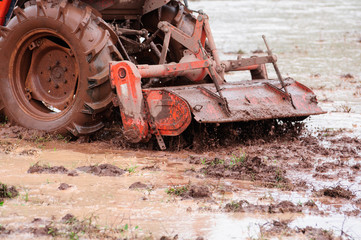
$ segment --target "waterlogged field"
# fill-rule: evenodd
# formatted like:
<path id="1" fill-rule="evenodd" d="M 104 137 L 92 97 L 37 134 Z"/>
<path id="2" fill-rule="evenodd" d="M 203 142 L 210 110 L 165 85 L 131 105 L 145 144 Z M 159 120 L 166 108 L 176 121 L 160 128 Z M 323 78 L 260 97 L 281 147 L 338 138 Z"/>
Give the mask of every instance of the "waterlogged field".
<path id="1" fill-rule="evenodd" d="M 306 120 L 302 130 L 297 126 L 276 126 L 261 136 L 244 140 L 236 144 L 229 139 L 222 139 L 232 144 L 207 141 L 208 147 L 203 151 L 185 150 L 164 152 L 122 147 L 121 142 L 117 137 L 90 141 L 70 141 L 59 136 L 52 136 L 5 125 L 0 128 L 0 182 L 7 185 L 0 185 L 0 239 L 125 239 L 354 239 L 361 239 L 361 104 L 361 2 L 356 0 L 342 1 L 294 1 L 277 0 L 273 1 L 190 1 L 191 9 L 203 9 L 210 17 L 215 40 L 223 59 L 236 59 L 238 52 L 247 57 L 266 50 L 261 35 L 265 34 L 273 51 L 278 57 L 278 65 L 284 77 L 292 77 L 315 90 L 321 107 L 329 113 L 319 116 L 313 116 Z M 233 73 L 226 76 L 228 81 L 239 81 L 249 79 L 248 73 Z M 270 77 L 275 78 L 272 66 L 268 66 Z"/>

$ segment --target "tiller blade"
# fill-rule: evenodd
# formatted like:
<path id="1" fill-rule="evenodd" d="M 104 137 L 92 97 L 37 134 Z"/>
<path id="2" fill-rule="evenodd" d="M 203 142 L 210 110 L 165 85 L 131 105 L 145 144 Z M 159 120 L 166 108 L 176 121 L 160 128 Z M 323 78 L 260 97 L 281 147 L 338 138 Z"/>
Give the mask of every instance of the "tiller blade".
<path id="1" fill-rule="evenodd" d="M 193 116 L 199 123 L 219 123 L 249 121 L 282 118 L 294 118 L 325 113 L 317 105 L 316 95 L 308 88 L 292 79 L 283 79 L 276 63 L 277 59 L 272 53 L 264 36 L 263 36 L 268 52 L 268 56 L 245 58 L 240 57 L 236 60 L 221 61 L 210 29 L 208 16 L 200 12 L 196 20 L 193 34 L 189 35 L 167 21 L 158 23 L 158 27 L 165 35 L 158 65 L 136 65 L 129 61 L 115 62 L 110 62 L 110 74 L 112 86 L 116 88 L 117 94 L 115 105 L 120 106 L 125 136 L 132 142 L 148 141 L 151 134 L 155 135 L 161 149 L 165 149 L 165 145 L 161 135 L 176 136 L 181 134 L 189 125 Z M 141 79 L 164 78 L 175 78 L 181 75 L 195 84 L 178 87 L 169 87 L 142 89 Z M 171 38 L 185 47 L 184 55 L 178 63 L 166 63 Z M 252 77 L 251 81 L 234 84 L 227 83 L 224 78 L 225 72 L 249 70 Z M 272 63 L 276 72 L 278 80 L 267 80 L 268 76 L 265 64 Z M 198 84 L 208 76 L 214 84 Z"/>
<path id="2" fill-rule="evenodd" d="M 111 67 L 111 81 L 117 92 L 117 100 L 113 102 L 120 107 L 122 117 L 125 136 L 132 142 L 148 141 L 151 133 L 155 135 L 161 148 L 166 149 L 161 136 L 178 136 L 190 125 L 192 116 L 200 123 L 220 123 L 250 121 L 281 118 L 302 117 L 325 113 L 317 104 L 316 96 L 309 88 L 290 78 L 286 79 L 281 83 L 277 80 L 252 80 L 234 84 L 224 83 L 218 86 L 214 84 L 198 84 L 183 86 L 142 89 L 140 82 L 142 76 L 165 75 L 176 75 L 187 71 L 201 68 L 210 64 L 206 61 L 149 66 L 138 66 L 126 61 L 121 62 L 112 62 Z M 282 88 L 287 87 L 287 94 Z"/>
<path id="3" fill-rule="evenodd" d="M 216 94 L 209 94 L 217 92 L 213 84 L 206 84 L 176 87 L 161 88 L 172 93 L 185 100 L 190 107 L 196 121 L 203 123 L 221 123 L 260 120 L 281 118 L 300 117 L 300 118 L 323 113 L 325 112 L 317 105 L 317 100 L 315 95 L 310 89 L 298 82 L 292 79 L 288 79 L 284 81 L 287 86 L 288 93 L 292 96 L 293 105 L 289 100 L 286 94 L 280 90 L 280 83 L 276 80 L 255 80 L 234 84 L 228 83 L 221 85 L 223 95 L 227 102 L 231 114 L 229 116 L 220 104 Z"/>

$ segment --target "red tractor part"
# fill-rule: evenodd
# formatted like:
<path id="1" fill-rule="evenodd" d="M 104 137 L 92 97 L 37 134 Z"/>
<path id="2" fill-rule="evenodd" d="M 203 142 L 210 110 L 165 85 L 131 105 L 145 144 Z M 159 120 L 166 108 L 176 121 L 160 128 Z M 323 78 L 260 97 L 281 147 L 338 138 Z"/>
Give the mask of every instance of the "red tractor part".
<path id="1" fill-rule="evenodd" d="M 162 135 L 167 136 L 176 136 L 181 134 L 189 125 L 191 121 L 191 112 L 187 102 L 175 94 L 163 89 L 152 89 L 142 90 L 141 85 L 141 78 L 160 74 L 158 70 L 164 66 L 160 65 L 156 66 L 151 66 L 153 70 L 147 71 L 150 68 L 142 68 L 138 69 L 136 65 L 128 61 L 117 62 L 111 63 L 110 73 L 112 86 L 116 88 L 117 98 L 114 105 L 119 106 L 122 119 L 125 137 L 131 142 L 135 143 L 149 140 L 150 134 L 153 134 L 159 137 Z M 178 64 L 183 68 L 187 64 Z M 160 148 L 166 148 L 163 142 Z M 162 73 L 166 76 L 166 70 Z"/>
<path id="2" fill-rule="evenodd" d="M 110 63 L 110 72 L 112 85 L 116 88 L 118 100 L 126 136 L 132 142 L 146 141 L 149 137 L 148 133 L 156 134 L 161 140 L 160 135 L 173 136 L 179 135 L 187 128 L 191 121 L 191 112 L 194 116 L 195 120 L 201 123 L 221 123 L 271 119 L 278 118 L 305 117 L 312 115 L 324 113 L 317 103 L 316 97 L 311 90 L 293 79 L 284 79 L 283 84 L 287 86 L 288 94 L 282 90 L 282 84 L 277 80 L 253 80 L 235 84 L 226 83 L 220 84 L 222 95 L 226 102 L 227 106 L 223 105 L 223 100 L 219 95 L 214 84 L 201 84 L 177 87 L 164 87 L 157 89 L 141 89 L 141 78 L 176 76 L 183 76 L 198 69 L 206 69 L 212 65 L 212 61 L 208 60 L 190 62 L 186 63 L 157 65 L 141 65 L 137 66 L 127 61 Z M 242 68 L 237 65 L 237 69 L 258 69 L 258 65 L 245 66 Z M 231 61 L 223 63 L 227 65 L 232 65 Z M 253 64 L 254 59 L 250 59 L 249 64 Z M 161 149 L 164 144 L 160 143 Z"/>
<path id="3" fill-rule="evenodd" d="M 7 13 L 8 13 L 9 8 L 11 4 L 11 0 L 1 0 L 0 3 L 0 26 L 3 26 L 5 22 Z"/>
<path id="4" fill-rule="evenodd" d="M 178 136 L 187 129 L 193 118 L 200 123 L 219 123 L 251 121 L 280 118 L 294 118 L 301 119 L 311 115 L 324 113 L 317 105 L 317 98 L 311 90 L 290 78 L 283 79 L 277 65 L 277 59 L 272 53 L 264 37 L 268 55 L 260 57 L 241 58 L 221 62 L 211 30 L 208 16 L 201 11 L 188 10 L 187 1 L 173 0 L 103 0 L 58 1 L 44 0 L 29 1 L 23 0 L 17 2 L 13 12 L 14 16 L 6 26 L 0 26 L 0 53 L 4 60 L 0 62 L 0 92 L 4 112 L 10 121 L 15 122 L 25 127 L 63 134 L 69 132 L 75 136 L 93 133 L 103 127 L 112 106 L 119 106 L 124 129 L 124 135 L 131 143 L 146 142 L 155 134 L 161 149 L 166 149 L 162 136 Z M 252 80 L 233 84 L 225 82 L 225 72 L 250 70 Z M 11 0 L 0 0 L 1 25 L 11 4 Z M 266 68 L 266 63 L 271 63 L 277 75 L 278 80 L 269 80 Z"/>

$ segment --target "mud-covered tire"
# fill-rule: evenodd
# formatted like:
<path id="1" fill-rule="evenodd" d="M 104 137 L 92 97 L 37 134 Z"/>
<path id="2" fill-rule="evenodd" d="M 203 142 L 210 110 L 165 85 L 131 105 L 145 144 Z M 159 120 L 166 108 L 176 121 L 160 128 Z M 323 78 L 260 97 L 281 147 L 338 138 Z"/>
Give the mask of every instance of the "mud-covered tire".
<path id="1" fill-rule="evenodd" d="M 113 92 L 110 85 L 108 74 L 108 63 L 120 56 L 114 44 L 116 40 L 107 26 L 92 8 L 79 2 L 69 3 L 65 1 L 57 3 L 38 0 L 32 4 L 26 4 L 25 9 L 15 8 L 14 16 L 7 26 L 0 28 L 0 93 L 4 106 L 4 111 L 9 120 L 27 128 L 62 134 L 71 133 L 76 136 L 94 132 L 103 127 L 103 117 L 112 105 Z"/>

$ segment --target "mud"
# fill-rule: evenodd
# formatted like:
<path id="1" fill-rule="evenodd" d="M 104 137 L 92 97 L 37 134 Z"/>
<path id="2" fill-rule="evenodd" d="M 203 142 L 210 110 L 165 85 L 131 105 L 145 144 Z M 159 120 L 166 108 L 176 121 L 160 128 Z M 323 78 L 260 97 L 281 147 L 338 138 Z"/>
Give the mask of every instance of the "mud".
<path id="1" fill-rule="evenodd" d="M 200 185 L 198 186 L 196 185 L 189 184 L 184 186 L 179 186 L 169 187 L 166 192 L 170 195 L 173 195 L 182 197 L 182 199 L 193 198 L 208 198 L 212 196 L 212 194 L 208 186 Z"/>
<path id="2" fill-rule="evenodd" d="M 0 238 L 25 239 L 43 238 L 88 239 L 104 238 L 125 239 L 196 239 L 200 236 L 211 239 L 360 239 L 361 234 L 360 214 L 361 204 L 361 128 L 360 67 L 360 34 L 360 8 L 358 0 L 351 0 L 341 4 L 334 1 L 270 1 L 258 1 L 256 5 L 249 1 L 192 1 L 191 6 L 195 9 L 203 9 L 209 14 L 217 45 L 223 59 L 238 58 L 235 54 L 241 47 L 245 57 L 265 50 L 260 35 L 266 34 L 272 49 L 278 56 L 280 69 L 284 77 L 290 76 L 316 91 L 321 108 L 329 112 L 322 116 L 313 116 L 301 123 L 290 123 L 285 120 L 202 126 L 197 125 L 183 136 L 173 139 L 165 138 L 169 151 L 159 152 L 155 141 L 147 145 L 130 145 L 124 141 L 118 116 L 101 131 L 91 136 L 76 140 L 24 129 L 5 123 L 0 126 L 0 137 L 1 181 L 16 187 L 19 193 L 17 197 L 4 201 L 0 212 Z M 35 162 L 42 168 L 63 165 L 67 173 L 28 174 L 27 171 Z M 118 178 L 92 174 L 103 172 L 99 168 L 103 163 L 118 167 L 117 172 L 125 171 Z M 235 73 L 225 77 L 230 82 L 249 78 L 249 73 Z M 58 189 L 63 182 L 72 187 L 65 190 Z M 75 169 L 86 166 L 87 173 Z M 270 67 L 270 77 L 277 78 Z M 167 193 L 173 188 L 177 194 Z M 190 137 L 194 129 L 196 133 L 194 138 Z"/>
<path id="3" fill-rule="evenodd" d="M 121 169 L 120 168 L 110 164 L 102 164 L 100 165 L 85 166 L 79 167 L 76 170 L 95 175 L 100 176 L 119 176 L 124 174 L 125 172 L 125 170 Z"/>
<path id="4" fill-rule="evenodd" d="M 259 205 L 251 204 L 246 200 L 240 200 L 242 201 L 229 203 L 223 208 L 227 212 L 245 212 L 252 213 L 250 212 L 272 213 L 302 213 L 302 209 L 308 205 L 296 205 L 289 201 L 282 201 L 276 204 L 263 205 Z"/>
<path id="5" fill-rule="evenodd" d="M 333 198 L 342 198 L 350 200 L 351 199 L 356 196 L 352 193 L 352 191 L 345 189 L 344 188 L 340 186 L 335 186 L 337 187 L 329 188 L 325 188 L 318 191 L 317 194 L 322 196 L 327 196 Z"/>
<path id="6" fill-rule="evenodd" d="M 205 160 L 205 167 L 200 170 L 202 172 L 207 176 L 220 178 L 222 177 L 253 181 L 262 181 L 266 183 L 288 183 L 289 181 L 285 176 L 286 170 L 278 166 L 274 166 L 265 164 L 260 157 L 254 156 L 255 157 L 247 156 L 243 156 L 239 157 L 236 157 L 224 160 L 216 158 L 212 160 Z"/>
<path id="7" fill-rule="evenodd" d="M 61 183 L 59 187 L 57 188 L 60 190 L 64 190 L 68 189 L 72 187 L 71 185 L 65 183 Z"/>
<path id="8" fill-rule="evenodd" d="M 42 166 L 38 164 L 40 163 L 37 163 L 35 164 L 29 168 L 27 172 L 31 174 L 36 173 L 56 174 L 66 174 L 70 171 L 69 170 L 62 166 L 55 166 L 51 167 L 51 166 L 44 165 Z"/>
<path id="9" fill-rule="evenodd" d="M 5 184 L 0 182 L 0 200 L 1 200 L 5 198 L 14 198 L 18 196 L 19 195 L 18 191 L 15 186 L 9 186 Z"/>
<path id="10" fill-rule="evenodd" d="M 318 228 L 314 228 L 309 226 L 310 227 L 296 229 L 298 230 L 296 231 L 303 234 L 307 237 L 311 239 L 328 240 L 343 239 L 340 237 L 336 237 L 332 232 L 326 231 L 323 229 Z"/>
<path id="11" fill-rule="evenodd" d="M 129 189 L 144 189 L 149 188 L 151 187 L 146 184 L 140 182 L 136 182 L 129 186 Z"/>
<path id="12" fill-rule="evenodd" d="M 174 152 L 146 151 L 136 151 L 132 148 L 120 149 L 112 142 L 100 141 L 86 143 L 58 140 L 51 140 L 38 144 L 31 140 L 12 138 L 0 139 L 6 143 L 8 153 L 3 152 L 4 161 L 15 163 L 14 169 L 10 163 L 1 171 L 14 172 L 19 176 L 26 176 L 29 183 L 24 186 L 16 178 L 8 177 L 7 182 L 20 187 L 19 197 L 5 202 L 4 215 L 8 220 L 17 208 L 12 206 L 11 201 L 23 202 L 37 211 L 43 207 L 37 203 L 47 203 L 54 207 L 48 214 L 35 216 L 53 222 L 51 226 L 45 223 L 37 227 L 29 220 L 16 227 L 6 220 L 0 223 L 6 229 L 1 232 L 2 236 L 33 236 L 52 237 L 53 235 L 42 235 L 47 231 L 62 237 L 68 237 L 71 232 L 86 238 L 99 238 L 125 235 L 131 238 L 140 232 L 127 220 L 129 230 L 124 230 L 125 224 L 121 223 L 123 230 L 115 229 L 107 230 L 90 227 L 87 218 L 83 217 L 86 206 L 99 206 L 95 209 L 108 209 L 103 215 L 103 210 L 96 210 L 99 217 L 92 220 L 99 226 L 105 225 L 108 216 L 107 212 L 132 210 L 129 216 L 141 226 L 156 233 L 158 239 L 162 236 L 176 236 L 158 232 L 160 226 L 154 227 L 153 215 L 157 213 L 158 218 L 167 219 L 170 214 L 186 221 L 190 214 L 197 216 L 205 215 L 211 219 L 218 214 L 224 214 L 228 218 L 230 214 L 260 216 L 272 224 L 266 228 L 257 228 L 256 232 L 276 236 L 285 234 L 301 237 L 318 236 L 322 231 L 308 229 L 302 224 L 296 223 L 303 215 L 323 219 L 338 214 L 357 219 L 361 216 L 359 194 L 357 186 L 361 179 L 360 170 L 361 155 L 358 138 L 347 136 L 344 131 L 332 130 L 321 130 L 311 133 L 304 129 L 297 136 L 291 127 L 289 132 L 283 129 L 283 135 L 245 139 L 236 146 L 217 147 L 215 151 L 183 150 Z M 297 217 L 286 226 L 281 218 L 273 223 L 274 216 L 289 218 L 289 214 Z M 60 216 L 56 209 L 71 199 L 72 205 L 61 210 L 64 215 Z M 191 235 L 186 239 L 194 239 L 198 236 L 209 236 L 205 230 Z M 40 185 L 51 199 L 46 199 L 43 194 L 35 193 Z M 91 195 L 94 200 L 84 205 L 84 199 L 90 199 L 79 192 Z M 159 210 L 143 213 L 144 208 L 154 208 Z M 69 220 L 61 220 L 70 211 L 72 216 Z M 122 180 L 113 180 L 107 176 L 120 176 Z M 81 229 L 88 226 L 90 232 L 83 234 Z M 184 234 L 187 230 L 176 229 L 176 233 Z M 34 213 L 24 213 L 33 220 Z M 344 182 L 334 187 L 335 180 Z M 58 203 L 54 203 L 54 199 L 60 198 Z M 125 207 L 117 207 L 119 202 Z M 333 237 L 332 231 L 326 231 Z M 56 192 L 62 193 L 61 198 Z"/>

